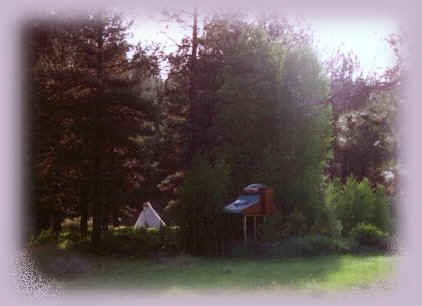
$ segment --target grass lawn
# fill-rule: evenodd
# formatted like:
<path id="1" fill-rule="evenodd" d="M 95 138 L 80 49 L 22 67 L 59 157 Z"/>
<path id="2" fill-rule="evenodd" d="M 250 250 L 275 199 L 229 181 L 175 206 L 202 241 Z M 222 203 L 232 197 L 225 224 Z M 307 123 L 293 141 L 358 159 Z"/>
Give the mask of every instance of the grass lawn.
<path id="1" fill-rule="evenodd" d="M 307 290 L 319 290 L 327 292 L 357 288 L 370 288 L 375 284 L 381 282 L 388 282 L 394 278 L 393 269 L 397 257 L 385 255 L 346 255 L 291 259 L 209 259 L 186 256 L 150 259 L 122 259 L 106 257 L 96 257 L 52 249 L 45 248 L 34 251 L 34 257 L 47 273 L 54 274 L 58 284 L 66 291 L 81 290 L 131 290 L 150 291 L 155 293 L 214 290 L 230 291 L 257 290 L 282 290 L 286 289 Z"/>

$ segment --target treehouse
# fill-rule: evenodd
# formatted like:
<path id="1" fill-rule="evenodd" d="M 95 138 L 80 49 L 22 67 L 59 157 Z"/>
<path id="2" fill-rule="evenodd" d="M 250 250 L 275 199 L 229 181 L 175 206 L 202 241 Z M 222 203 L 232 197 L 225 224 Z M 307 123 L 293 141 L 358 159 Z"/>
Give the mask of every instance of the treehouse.
<path id="1" fill-rule="evenodd" d="M 244 243 L 246 244 L 248 237 L 248 220 L 253 222 L 253 234 L 255 241 L 257 238 L 257 222 L 265 222 L 265 217 L 273 214 L 276 210 L 273 199 L 273 189 L 261 184 L 251 184 L 244 188 L 243 190 L 235 201 L 224 207 L 224 212 L 228 214 L 240 216 L 242 220 L 243 236 Z"/>

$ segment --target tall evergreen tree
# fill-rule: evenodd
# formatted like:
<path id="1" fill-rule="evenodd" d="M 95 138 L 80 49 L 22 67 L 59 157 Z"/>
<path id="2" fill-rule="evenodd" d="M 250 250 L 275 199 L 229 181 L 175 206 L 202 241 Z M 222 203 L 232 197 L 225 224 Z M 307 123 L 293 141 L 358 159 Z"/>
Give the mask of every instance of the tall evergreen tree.
<path id="1" fill-rule="evenodd" d="M 125 24 L 119 15 L 99 13 L 85 18 L 69 19 L 66 23 L 58 22 L 41 25 L 37 30 L 40 34 L 31 32 L 33 56 L 27 62 L 35 65 L 30 83 L 29 108 L 33 109 L 32 124 L 28 126 L 33 141 L 32 150 L 32 159 L 35 164 L 32 173 L 35 178 L 45 175 L 43 180 L 33 181 L 33 187 L 39 189 L 43 184 L 49 188 L 42 190 L 32 198 L 35 202 L 59 194 L 65 203 L 78 203 L 80 209 L 75 215 L 81 215 L 81 231 L 87 232 L 88 203 L 92 203 L 93 225 L 92 241 L 96 244 L 100 243 L 101 233 L 107 224 L 110 212 L 115 212 L 116 204 L 122 200 L 116 195 L 138 188 L 143 176 L 138 174 L 145 166 L 142 160 L 144 149 L 135 139 L 140 135 L 153 133 L 150 122 L 154 122 L 154 107 L 151 97 L 142 94 L 141 83 L 147 79 L 157 78 L 158 72 L 157 60 L 146 55 L 139 46 L 131 60 L 127 56 L 131 47 L 126 39 L 129 24 Z M 53 212 L 59 207 L 57 198 L 50 201 L 51 206 L 48 210 Z M 35 32 L 33 23 L 28 26 Z M 37 135 L 43 136 L 39 141 Z M 35 207 L 43 207 L 37 203 Z"/>

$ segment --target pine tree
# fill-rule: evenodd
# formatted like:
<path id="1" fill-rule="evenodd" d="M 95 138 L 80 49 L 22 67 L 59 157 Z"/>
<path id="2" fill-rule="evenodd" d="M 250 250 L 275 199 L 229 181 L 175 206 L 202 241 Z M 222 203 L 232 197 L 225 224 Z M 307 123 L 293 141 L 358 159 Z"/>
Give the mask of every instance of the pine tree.
<path id="1" fill-rule="evenodd" d="M 33 56 L 28 62 L 37 64 L 32 70 L 32 77 L 29 81 L 31 89 L 29 103 L 34 110 L 30 127 L 33 171 L 33 186 L 39 190 L 33 198 L 35 202 L 51 198 L 46 211 L 57 215 L 58 207 L 62 215 L 73 213 L 81 216 L 81 232 L 87 232 L 88 211 L 92 211 L 93 219 L 92 242 L 99 245 L 102 231 L 107 227 L 110 212 L 117 220 L 118 207 L 122 200 L 119 196 L 139 187 L 139 183 L 143 176 L 138 173 L 146 168 L 142 159 L 149 149 L 134 140 L 141 135 L 153 133 L 151 126 L 155 114 L 153 102 L 154 97 L 145 98 L 139 87 L 145 79 L 156 78 L 158 73 L 157 59 L 149 56 L 138 46 L 132 59 L 127 58 L 131 47 L 125 38 L 130 24 L 125 24 L 120 15 L 98 13 L 85 18 L 71 19 L 65 22 L 47 23 L 37 28 L 39 34 L 33 32 L 29 35 L 34 43 L 30 47 Z M 58 202 L 68 203 L 65 210 Z M 43 203 L 37 202 L 35 206 L 41 208 Z M 34 22 L 28 28 L 34 28 Z M 92 209 L 87 206 L 92 202 Z M 40 190 L 41 185 L 46 187 Z"/>

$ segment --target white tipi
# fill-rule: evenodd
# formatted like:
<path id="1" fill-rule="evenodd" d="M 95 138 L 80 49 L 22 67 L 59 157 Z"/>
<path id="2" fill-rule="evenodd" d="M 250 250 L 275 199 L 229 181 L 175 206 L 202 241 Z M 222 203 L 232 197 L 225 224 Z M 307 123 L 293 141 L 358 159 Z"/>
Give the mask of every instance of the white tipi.
<path id="1" fill-rule="evenodd" d="M 149 202 L 145 202 L 147 203 L 144 203 L 143 208 L 134 226 L 135 229 L 152 227 L 155 228 L 159 228 L 162 226 L 166 226 L 165 222 L 164 222 L 158 214 L 153 208 Z"/>

